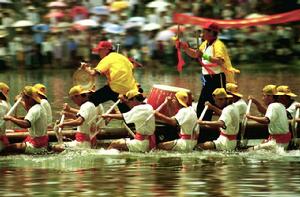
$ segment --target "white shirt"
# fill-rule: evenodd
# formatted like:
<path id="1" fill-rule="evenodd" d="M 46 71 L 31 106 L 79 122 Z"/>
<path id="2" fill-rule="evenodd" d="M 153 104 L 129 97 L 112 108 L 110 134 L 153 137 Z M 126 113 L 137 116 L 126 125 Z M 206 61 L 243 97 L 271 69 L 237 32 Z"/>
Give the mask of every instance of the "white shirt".
<path id="1" fill-rule="evenodd" d="M 286 110 L 291 114 L 294 119 L 296 112 L 296 105 L 300 103 L 296 101 L 294 101 Z"/>
<path id="2" fill-rule="evenodd" d="M 220 66 L 219 65 L 217 66 L 209 67 L 209 69 L 210 69 L 215 73 L 213 74 L 218 74 L 223 72 Z M 209 46 L 204 50 L 203 54 L 206 54 L 210 56 L 213 56 L 213 48 L 211 44 L 210 46 Z M 202 66 L 202 74 L 205 75 L 209 74 L 205 67 Z M 202 57 L 202 60 L 203 64 L 210 64 L 212 63 L 208 61 L 203 59 Z"/>
<path id="3" fill-rule="evenodd" d="M 190 106 L 190 107 L 181 108 L 177 113 L 175 116 L 174 116 L 181 128 L 181 134 L 193 135 L 193 131 L 198 132 L 197 115 L 194 109 Z"/>
<path id="4" fill-rule="evenodd" d="M 246 102 L 242 99 L 240 99 L 236 102 L 232 104 L 237 107 L 239 114 L 240 121 L 241 123 L 245 115 L 247 110 L 247 106 Z"/>
<path id="5" fill-rule="evenodd" d="M 235 135 L 238 133 L 239 129 L 239 121 L 240 123 L 239 116 L 239 112 L 237 108 L 232 104 L 231 104 L 227 106 L 222 110 L 222 113 L 219 119 L 225 123 L 225 130 L 224 128 L 220 128 L 221 131 L 226 134 L 231 135 Z"/>
<path id="6" fill-rule="evenodd" d="M 271 103 L 268 107 L 265 116 L 266 117 L 270 120 L 270 122 L 268 126 L 269 133 L 272 134 L 284 134 L 288 132 L 289 132 L 289 125 L 288 121 L 285 107 L 281 103 L 275 102 L 277 103 Z"/>
<path id="7" fill-rule="evenodd" d="M 142 105 L 138 105 L 132 108 L 129 112 L 123 113 L 123 117 L 126 123 L 133 123 L 135 124 L 135 128 L 137 128 L 139 133 L 143 135 L 151 135 L 154 133 L 155 129 L 155 119 L 154 115 L 146 122 L 144 121 L 154 113 L 153 107 L 149 104 L 140 104 Z"/>
<path id="8" fill-rule="evenodd" d="M 88 124 L 93 118 L 94 117 L 97 115 L 97 111 L 95 106 L 92 102 L 88 101 L 84 103 L 80 106 L 80 107 L 79 111 L 77 115 L 81 116 L 84 120 L 82 124 L 77 127 L 77 131 L 83 133 L 88 134 L 89 136 L 91 128 L 93 126 L 92 122 L 91 124 Z"/>
<path id="9" fill-rule="evenodd" d="M 3 135 L 5 135 L 6 126 L 6 122 L 7 121 L 3 120 L 4 115 L 6 115 L 9 110 L 10 106 L 9 105 L 6 101 L 2 100 L 0 100 L 0 136 Z"/>
<path id="10" fill-rule="evenodd" d="M 47 99 L 41 99 L 41 103 L 42 107 L 44 107 L 46 111 L 47 115 L 47 124 L 48 126 L 52 124 L 52 110 L 50 104 Z"/>
<path id="11" fill-rule="evenodd" d="M 24 119 L 29 121 L 32 127 L 28 128 L 29 134 L 32 137 L 39 137 L 43 136 L 47 134 L 47 114 L 45 108 L 43 108 L 40 104 L 36 104 L 30 108 Z"/>

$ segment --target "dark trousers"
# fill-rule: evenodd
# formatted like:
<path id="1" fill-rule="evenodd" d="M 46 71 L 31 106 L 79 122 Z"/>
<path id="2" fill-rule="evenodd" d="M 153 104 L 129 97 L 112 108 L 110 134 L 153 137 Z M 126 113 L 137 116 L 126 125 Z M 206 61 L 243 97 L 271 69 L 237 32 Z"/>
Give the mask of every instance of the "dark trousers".
<path id="1" fill-rule="evenodd" d="M 226 86 L 226 80 L 224 72 L 219 74 L 209 75 L 203 75 L 201 76 L 202 86 L 201 94 L 198 101 L 197 110 L 197 116 L 200 117 L 202 111 L 203 111 L 206 100 L 213 104 L 215 103 L 212 95 L 213 91 L 217 88 L 221 88 L 221 87 L 225 88 Z M 208 110 L 205 114 L 203 120 L 211 120 L 212 118 L 213 112 L 212 110 Z"/>
<path id="2" fill-rule="evenodd" d="M 94 103 L 95 106 L 97 106 L 101 103 L 103 103 L 107 101 L 111 100 L 115 102 L 119 99 L 118 98 L 119 94 L 115 92 L 107 85 L 105 85 L 89 96 L 89 101 L 93 103 Z M 122 114 L 123 113 L 128 112 L 130 109 L 127 105 L 123 103 L 119 103 L 118 106 L 118 107 Z"/>

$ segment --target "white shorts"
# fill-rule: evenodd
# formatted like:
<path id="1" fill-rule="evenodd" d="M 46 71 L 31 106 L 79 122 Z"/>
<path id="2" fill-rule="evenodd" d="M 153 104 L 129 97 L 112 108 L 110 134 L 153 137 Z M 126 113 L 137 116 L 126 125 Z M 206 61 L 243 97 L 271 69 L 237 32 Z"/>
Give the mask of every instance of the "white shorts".
<path id="1" fill-rule="evenodd" d="M 215 140 L 213 141 L 216 147 L 216 150 L 223 150 L 230 151 L 235 150 L 237 143 L 237 141 L 235 140 L 230 140 L 226 137 L 222 135 L 220 135 L 217 140 Z"/>
<path id="2" fill-rule="evenodd" d="M 75 148 L 73 149 L 79 148 L 90 149 L 91 147 L 91 143 L 86 141 L 82 142 L 79 142 L 75 140 L 74 140 L 70 142 L 64 142 L 64 144 L 63 144 L 65 148 Z"/>
<path id="3" fill-rule="evenodd" d="M 47 149 L 47 147 L 43 147 L 39 148 L 34 147 L 33 144 L 32 144 L 29 142 L 24 142 L 26 143 L 26 147 L 25 152 L 27 154 L 44 154 L 48 152 Z"/>
<path id="4" fill-rule="evenodd" d="M 281 147 L 285 149 L 285 150 L 287 149 L 289 144 L 276 143 L 276 140 L 274 139 L 270 140 L 269 140 L 253 147 L 254 150 L 269 150 L 276 149 L 276 147 Z"/>
<path id="5" fill-rule="evenodd" d="M 180 139 L 176 139 L 178 140 L 174 140 L 174 147 L 171 149 L 174 151 L 189 152 L 193 150 L 197 143 L 197 140 Z"/>
<path id="6" fill-rule="evenodd" d="M 125 142 L 127 146 L 129 151 L 132 152 L 145 152 L 149 151 L 149 140 L 145 139 L 147 140 L 139 140 L 126 138 L 125 141 Z"/>

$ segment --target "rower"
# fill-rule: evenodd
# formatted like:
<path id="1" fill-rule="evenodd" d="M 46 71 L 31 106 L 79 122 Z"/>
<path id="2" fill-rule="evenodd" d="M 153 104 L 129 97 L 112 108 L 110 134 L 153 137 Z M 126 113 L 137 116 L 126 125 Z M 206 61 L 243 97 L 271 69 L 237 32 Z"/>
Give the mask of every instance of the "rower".
<path id="1" fill-rule="evenodd" d="M 87 149 L 91 148 L 92 140 L 90 137 L 91 132 L 94 132 L 95 128 L 95 121 L 89 124 L 88 124 L 93 118 L 96 114 L 96 108 L 94 104 L 88 100 L 88 95 L 90 92 L 90 90 L 85 90 L 81 85 L 76 85 L 71 88 L 69 92 L 69 96 L 74 103 L 80 107 L 79 111 L 78 109 L 71 108 L 66 104 L 64 104 L 64 109 L 63 113 L 66 117 L 70 119 L 58 124 L 57 126 L 63 129 L 66 126 L 70 126 L 72 127 L 77 126 L 77 131 L 75 135 L 75 140 L 70 142 L 64 142 L 63 144 L 59 144 L 52 146 L 52 150 L 59 152 L 63 151 L 67 148 L 87 148 Z"/>
<path id="2" fill-rule="evenodd" d="M 184 91 L 178 91 L 175 95 L 175 99 L 173 99 L 173 104 L 177 107 L 178 105 L 179 110 L 174 117 L 169 117 L 161 113 L 156 112 L 156 118 L 162 120 L 168 124 L 175 127 L 180 127 L 180 139 L 159 143 L 157 147 L 158 149 L 178 151 L 188 152 L 193 150 L 197 143 L 199 132 L 199 128 L 196 122 L 197 120 L 197 115 L 195 111 L 192 107 L 187 105 L 188 101 L 188 93 Z M 168 98 L 169 107 L 174 107 L 174 106 L 170 106 L 171 98 Z"/>
<path id="3" fill-rule="evenodd" d="M 141 93 L 134 89 L 127 92 L 124 97 L 123 102 L 131 108 L 131 110 L 125 113 L 103 114 L 102 117 L 106 119 L 112 118 L 115 119 L 124 120 L 126 124 L 134 123 L 135 127 L 137 130 L 135 134 L 135 138 L 131 140 L 132 139 L 121 139 L 113 141 L 107 149 L 116 149 L 125 151 L 136 152 L 145 152 L 149 151 L 155 147 L 155 137 L 154 133 L 155 129 L 155 119 L 153 115 L 154 111 L 153 107 L 149 104 L 144 103 L 145 98 Z"/>
<path id="4" fill-rule="evenodd" d="M 46 94 L 46 87 L 42 84 L 38 83 L 33 86 L 33 87 L 37 89 L 38 90 L 38 94 L 41 100 L 41 105 L 46 109 L 47 115 L 47 122 L 48 128 L 52 128 L 52 111 L 50 103 L 48 101 Z"/>
<path id="5" fill-rule="evenodd" d="M 232 100 L 234 104 L 238 109 L 240 118 L 240 121 L 241 123 L 246 113 L 247 108 L 247 104 L 246 104 L 245 100 L 242 99 L 243 95 L 238 92 L 238 85 L 237 85 L 233 83 L 227 83 L 226 86 L 226 90 L 228 94 L 232 95 Z"/>
<path id="6" fill-rule="evenodd" d="M 3 120 L 3 118 L 8 111 L 9 111 L 10 107 L 10 105 L 8 101 L 9 86 L 5 83 L 4 82 L 0 82 L 0 153 L 9 143 L 8 139 L 5 134 L 6 128 L 6 121 Z"/>
<path id="7" fill-rule="evenodd" d="M 214 111 L 217 115 L 222 109 L 219 119 L 215 121 L 209 121 L 197 120 L 198 124 L 203 125 L 209 127 L 216 128 L 220 130 L 220 135 L 217 140 L 211 141 L 207 141 L 203 143 L 198 144 L 197 148 L 201 150 L 226 150 L 231 151 L 235 149 L 237 144 L 236 138 L 239 130 L 239 124 L 240 120 L 238 108 L 232 104 L 231 105 L 230 99 L 234 96 L 227 94 L 224 88 L 216 88 L 212 94 L 215 102 L 216 108 L 212 104 L 208 104 L 208 108 Z"/>
<path id="8" fill-rule="evenodd" d="M 300 103 L 292 99 L 298 96 L 292 92 L 289 87 L 285 85 L 282 85 L 277 87 L 277 91 L 283 94 L 278 96 L 278 101 L 283 104 L 286 108 L 286 110 L 288 113 L 288 119 L 293 119 L 295 117 L 297 105 L 299 105 Z"/>
<path id="9" fill-rule="evenodd" d="M 281 92 L 278 92 L 275 85 L 267 85 L 262 89 L 263 95 L 262 99 L 267 108 L 266 110 L 260 102 L 251 96 L 249 97 L 257 107 L 260 112 L 265 114 L 263 117 L 255 116 L 248 114 L 246 115 L 248 119 L 251 119 L 259 123 L 268 125 L 269 138 L 264 141 L 263 143 L 250 148 L 250 150 L 265 149 L 272 149 L 276 144 L 281 147 L 287 149 L 289 142 L 291 139 L 291 133 L 289 130 L 289 124 L 288 119 L 286 113 L 286 109 L 283 104 L 279 102 L 279 97 L 285 94 Z"/>
<path id="10" fill-rule="evenodd" d="M 10 115 L 4 116 L 4 120 L 12 122 L 22 128 L 28 129 L 29 135 L 22 143 L 17 143 L 8 145 L 3 151 L 7 152 L 20 153 L 27 153 L 32 154 L 43 153 L 47 152 L 48 143 L 47 126 L 47 114 L 45 109 L 41 105 L 41 100 L 38 94 L 38 90 L 31 86 L 25 86 L 23 90 L 21 95 L 25 105 L 25 110 L 28 112 L 24 118 L 18 118 Z"/>

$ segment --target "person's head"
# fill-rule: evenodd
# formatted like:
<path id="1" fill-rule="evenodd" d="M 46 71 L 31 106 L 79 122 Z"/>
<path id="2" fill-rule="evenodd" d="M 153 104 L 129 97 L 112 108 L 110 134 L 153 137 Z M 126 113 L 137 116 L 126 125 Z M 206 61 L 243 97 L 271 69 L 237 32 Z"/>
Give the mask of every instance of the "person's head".
<path id="1" fill-rule="evenodd" d="M 46 92 L 46 88 L 43 84 L 37 83 L 39 84 L 34 84 L 36 85 L 32 86 L 38 90 L 38 94 L 39 94 L 41 98 L 47 99 Z"/>
<path id="2" fill-rule="evenodd" d="M 175 95 L 176 99 L 182 108 L 183 107 L 188 107 L 188 93 L 185 91 L 178 91 Z"/>
<path id="3" fill-rule="evenodd" d="M 263 96 L 262 99 L 265 104 L 266 105 L 268 106 L 270 104 L 277 101 L 278 100 L 278 96 L 283 95 L 283 94 L 277 91 L 276 86 L 276 85 L 269 84 L 271 85 L 267 85 L 263 88 L 262 92 Z"/>
<path id="4" fill-rule="evenodd" d="M 233 97 L 232 95 L 227 94 L 227 93 L 224 88 L 216 88 L 213 92 L 212 94 L 215 102 L 216 106 L 222 109 L 227 106 L 227 100 Z"/>
<path id="5" fill-rule="evenodd" d="M 0 82 L 0 99 L 3 100 L 7 101 L 9 92 L 9 87 L 6 83 L 2 82 Z"/>
<path id="6" fill-rule="evenodd" d="M 83 88 L 83 87 L 79 85 L 76 85 L 72 87 L 69 91 L 69 96 L 74 103 L 79 106 L 88 100 L 88 95 L 90 91 L 91 90 L 87 90 Z"/>
<path id="7" fill-rule="evenodd" d="M 279 95 L 278 101 L 283 104 L 287 107 L 293 102 L 295 97 L 297 97 L 297 95 L 292 92 L 289 87 L 290 86 L 282 85 L 277 87 L 277 92 L 281 93 L 284 95 Z"/>
<path id="8" fill-rule="evenodd" d="M 220 29 L 217 23 L 212 22 L 208 22 L 204 24 L 203 29 L 203 39 L 208 40 L 206 41 L 211 41 L 216 39 L 220 30 Z"/>
<path id="9" fill-rule="evenodd" d="M 38 94 L 38 90 L 32 86 L 25 86 L 22 92 L 22 98 L 25 104 L 25 109 L 28 110 L 34 105 L 36 104 L 40 104 L 41 102 L 41 100 Z"/>
<path id="10" fill-rule="evenodd" d="M 238 85 L 233 83 L 227 83 L 226 85 L 226 89 L 227 93 L 228 93 L 233 96 L 233 101 L 235 102 L 239 100 L 239 99 L 243 97 L 243 95 L 238 92 Z"/>
<path id="11" fill-rule="evenodd" d="M 101 59 L 107 55 L 112 51 L 113 47 L 111 42 L 107 41 L 100 41 L 96 47 L 94 49 L 93 47 L 93 52 L 98 54 L 99 55 Z"/>
<path id="12" fill-rule="evenodd" d="M 127 92 L 125 96 L 126 100 L 126 104 L 130 107 L 132 108 L 133 107 L 140 104 L 141 103 L 145 100 L 145 98 L 142 93 L 141 94 L 138 90 L 134 89 L 135 90 L 131 90 Z"/>

